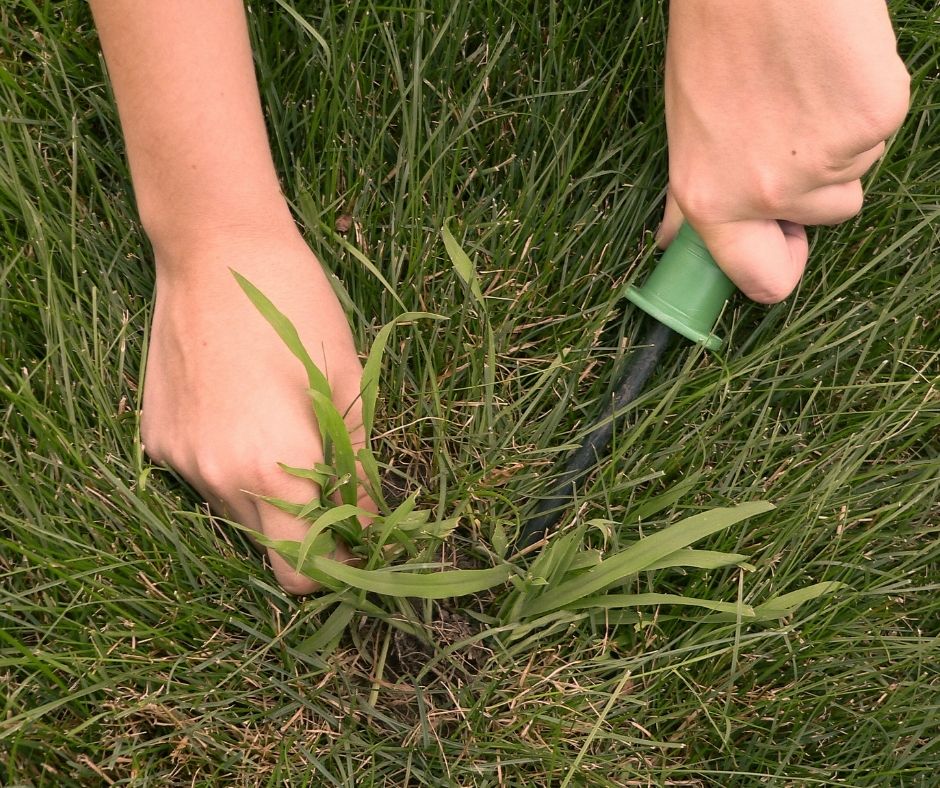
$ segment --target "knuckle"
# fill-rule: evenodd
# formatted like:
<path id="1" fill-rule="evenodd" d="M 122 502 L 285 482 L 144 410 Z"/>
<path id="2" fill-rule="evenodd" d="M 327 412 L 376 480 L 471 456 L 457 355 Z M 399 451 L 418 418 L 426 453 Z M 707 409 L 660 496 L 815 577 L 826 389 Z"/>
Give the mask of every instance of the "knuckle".
<path id="1" fill-rule="evenodd" d="M 891 75 L 883 79 L 881 88 L 864 109 L 863 120 L 873 144 L 890 136 L 900 127 L 908 112 L 910 99 L 910 76 L 902 62 L 898 61 L 898 65 Z"/>
<path id="2" fill-rule="evenodd" d="M 674 184 L 670 181 L 670 186 L 675 200 L 685 218 L 695 225 L 711 223 L 715 218 L 715 209 L 718 204 L 718 196 L 713 189 L 709 188 L 706 180 L 703 179 L 693 184 L 680 183 Z"/>
<path id="3" fill-rule="evenodd" d="M 247 446 L 207 442 L 203 444 L 195 459 L 197 473 L 208 489 L 224 497 L 238 490 L 250 490 L 264 493 L 264 468 L 259 454 L 253 451 Z"/>
<path id="4" fill-rule="evenodd" d="M 820 221 L 821 224 L 832 225 L 846 221 L 859 214 L 863 206 L 864 196 L 860 180 L 838 186 L 838 199 L 833 202 L 829 216 Z"/>
<path id="5" fill-rule="evenodd" d="M 754 182 L 754 201 L 759 212 L 764 216 L 770 218 L 778 218 L 785 212 L 789 196 L 786 188 L 780 177 L 775 172 L 765 171 L 756 175 Z"/>
<path id="6" fill-rule="evenodd" d="M 195 461 L 196 474 L 206 489 L 212 493 L 222 498 L 227 497 L 234 480 L 233 467 L 225 450 L 213 449 L 205 449 L 196 456 Z"/>

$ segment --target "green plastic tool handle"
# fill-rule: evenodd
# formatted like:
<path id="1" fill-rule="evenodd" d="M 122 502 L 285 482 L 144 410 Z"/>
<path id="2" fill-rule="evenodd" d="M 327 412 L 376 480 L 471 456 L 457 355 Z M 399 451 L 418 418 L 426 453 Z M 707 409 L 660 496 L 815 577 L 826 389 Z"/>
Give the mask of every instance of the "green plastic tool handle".
<path id="1" fill-rule="evenodd" d="M 723 340 L 713 333 L 713 329 L 728 299 L 736 290 L 735 286 L 717 265 L 700 237 L 691 226 L 684 222 L 676 236 L 642 287 L 628 287 L 625 297 L 648 314 L 671 328 L 681 335 L 714 351 L 720 349 Z"/>

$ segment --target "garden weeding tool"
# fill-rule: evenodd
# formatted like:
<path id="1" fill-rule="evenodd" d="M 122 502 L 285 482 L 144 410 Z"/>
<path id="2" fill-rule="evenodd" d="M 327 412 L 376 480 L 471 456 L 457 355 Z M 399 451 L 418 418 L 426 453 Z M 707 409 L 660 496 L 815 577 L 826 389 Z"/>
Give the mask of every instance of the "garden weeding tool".
<path id="1" fill-rule="evenodd" d="M 629 287 L 624 296 L 648 315 L 648 327 L 643 341 L 633 355 L 632 362 L 620 380 L 610 404 L 582 444 L 569 458 L 552 493 L 541 500 L 534 516 L 522 529 L 521 544 L 525 547 L 540 541 L 555 527 L 564 509 L 574 496 L 577 482 L 601 460 L 611 440 L 616 419 L 641 392 L 657 366 L 675 333 L 714 351 L 720 348 L 722 341 L 712 330 L 727 300 L 735 290 L 735 286 L 717 265 L 700 237 L 686 222 L 685 222 L 642 288 Z"/>

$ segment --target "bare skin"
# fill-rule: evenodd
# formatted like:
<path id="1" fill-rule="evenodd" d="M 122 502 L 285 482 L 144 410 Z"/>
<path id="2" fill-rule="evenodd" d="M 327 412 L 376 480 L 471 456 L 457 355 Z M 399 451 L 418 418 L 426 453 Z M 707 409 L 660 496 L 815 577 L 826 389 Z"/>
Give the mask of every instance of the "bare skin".
<path id="1" fill-rule="evenodd" d="M 885 140 L 899 128 L 908 108 L 909 77 L 896 49 L 896 42 L 884 0 L 763 0 L 756 2 L 705 0 L 671 0 L 666 69 L 666 114 L 669 143 L 670 190 L 659 241 L 664 248 L 674 238 L 684 214 L 701 236 L 721 267 L 746 295 L 769 304 L 784 299 L 796 285 L 807 263 L 806 225 L 835 224 L 856 215 L 862 207 L 861 177 L 883 153 Z"/>
<path id="2" fill-rule="evenodd" d="M 260 500 L 265 495 L 305 503 L 316 491 L 312 484 L 283 473 L 276 462 L 308 467 L 322 457 L 320 438 L 308 403 L 303 370 L 241 292 L 228 269 L 235 269 L 255 283 L 292 319 L 316 362 L 325 370 L 354 441 L 361 441 L 361 413 L 356 403 L 362 372 L 346 319 L 319 264 L 298 233 L 279 186 L 269 150 L 251 58 L 244 11 L 241 0 L 133 2 L 126 0 L 91 0 L 115 92 L 142 224 L 154 248 L 157 277 L 156 300 L 143 399 L 142 434 L 149 457 L 176 469 L 218 512 L 274 538 L 301 538 L 307 526 Z M 879 0 L 765 0 L 760 3 L 672 0 L 668 48 L 666 98 L 670 153 L 670 193 L 659 241 L 665 245 L 673 238 L 685 213 L 726 271 L 751 298 L 769 303 L 784 298 L 795 285 L 806 263 L 805 224 L 835 223 L 851 216 L 861 207 L 860 178 L 882 152 L 884 139 L 897 128 L 907 108 L 907 74 L 899 59 L 884 3 Z M 291 593 L 308 593 L 316 587 L 275 555 L 269 556 L 278 582 Z"/>
<path id="3" fill-rule="evenodd" d="M 268 144 L 252 64 L 243 6 L 239 0 L 215 0 L 211 3 L 169 0 L 152 3 L 94 0 L 91 4 L 114 86 L 142 223 L 154 248 L 157 278 L 156 299 L 143 397 L 142 436 L 149 457 L 174 468 L 198 490 L 216 511 L 274 538 L 301 539 L 307 526 L 258 498 L 270 496 L 303 503 L 317 492 L 312 484 L 281 472 L 276 462 L 306 467 L 323 458 L 320 439 L 307 397 L 305 372 L 241 291 L 228 269 L 237 270 L 264 291 L 295 324 L 312 357 L 326 373 L 355 442 L 361 442 L 361 410 L 356 406 L 362 371 L 346 318 L 318 261 L 300 236 L 279 188 Z M 277 554 L 269 555 L 278 582 L 290 593 L 310 593 L 317 585 L 293 571 Z"/>

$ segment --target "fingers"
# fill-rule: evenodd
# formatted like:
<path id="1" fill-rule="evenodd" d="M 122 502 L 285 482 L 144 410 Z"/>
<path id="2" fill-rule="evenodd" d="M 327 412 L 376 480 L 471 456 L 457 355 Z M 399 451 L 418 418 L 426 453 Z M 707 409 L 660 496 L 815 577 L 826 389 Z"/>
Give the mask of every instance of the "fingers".
<path id="1" fill-rule="evenodd" d="M 856 155 L 852 156 L 841 166 L 830 166 L 829 169 L 834 182 L 847 182 L 860 179 L 882 156 L 886 147 L 886 142 L 882 141 L 873 147 Z"/>
<path id="2" fill-rule="evenodd" d="M 863 202 L 863 192 L 860 179 L 849 182 L 833 184 L 820 187 L 800 197 L 797 203 L 783 214 L 787 220 L 804 225 L 833 225 L 848 220 L 860 212 Z"/>
<path id="3" fill-rule="evenodd" d="M 806 225 L 834 225 L 852 218 L 862 210 L 864 195 L 860 178 L 875 163 L 885 150 L 885 142 L 881 143 L 852 158 L 843 166 L 831 167 L 831 182 L 798 195 L 788 204 L 780 204 L 775 212 L 778 219 L 751 219 L 708 224 L 691 220 L 719 265 L 745 295 L 761 303 L 775 303 L 787 297 L 798 283 L 807 263 L 808 247 L 805 230 Z M 670 189 L 667 194 L 663 220 L 656 237 L 657 244 L 663 249 L 675 238 L 684 214 Z"/>
<path id="4" fill-rule="evenodd" d="M 278 540 L 302 541 L 309 529 L 308 523 L 260 498 L 253 498 L 253 518 L 257 523 L 257 528 L 268 538 Z M 303 505 L 320 494 L 319 487 L 311 481 L 291 476 L 275 466 L 274 471 L 263 481 L 268 496 Z M 289 562 L 272 549 L 268 549 L 267 553 L 277 581 L 286 592 L 295 595 L 303 595 L 311 593 L 320 587 L 318 583 L 297 572 Z"/>
<path id="5" fill-rule="evenodd" d="M 805 268 L 808 255 L 808 243 L 804 226 L 795 223 L 766 220 L 750 220 L 712 225 L 701 225 L 696 228 L 719 266 L 746 296 L 757 302 L 769 304 L 776 303 L 787 297 L 796 286 Z"/>

